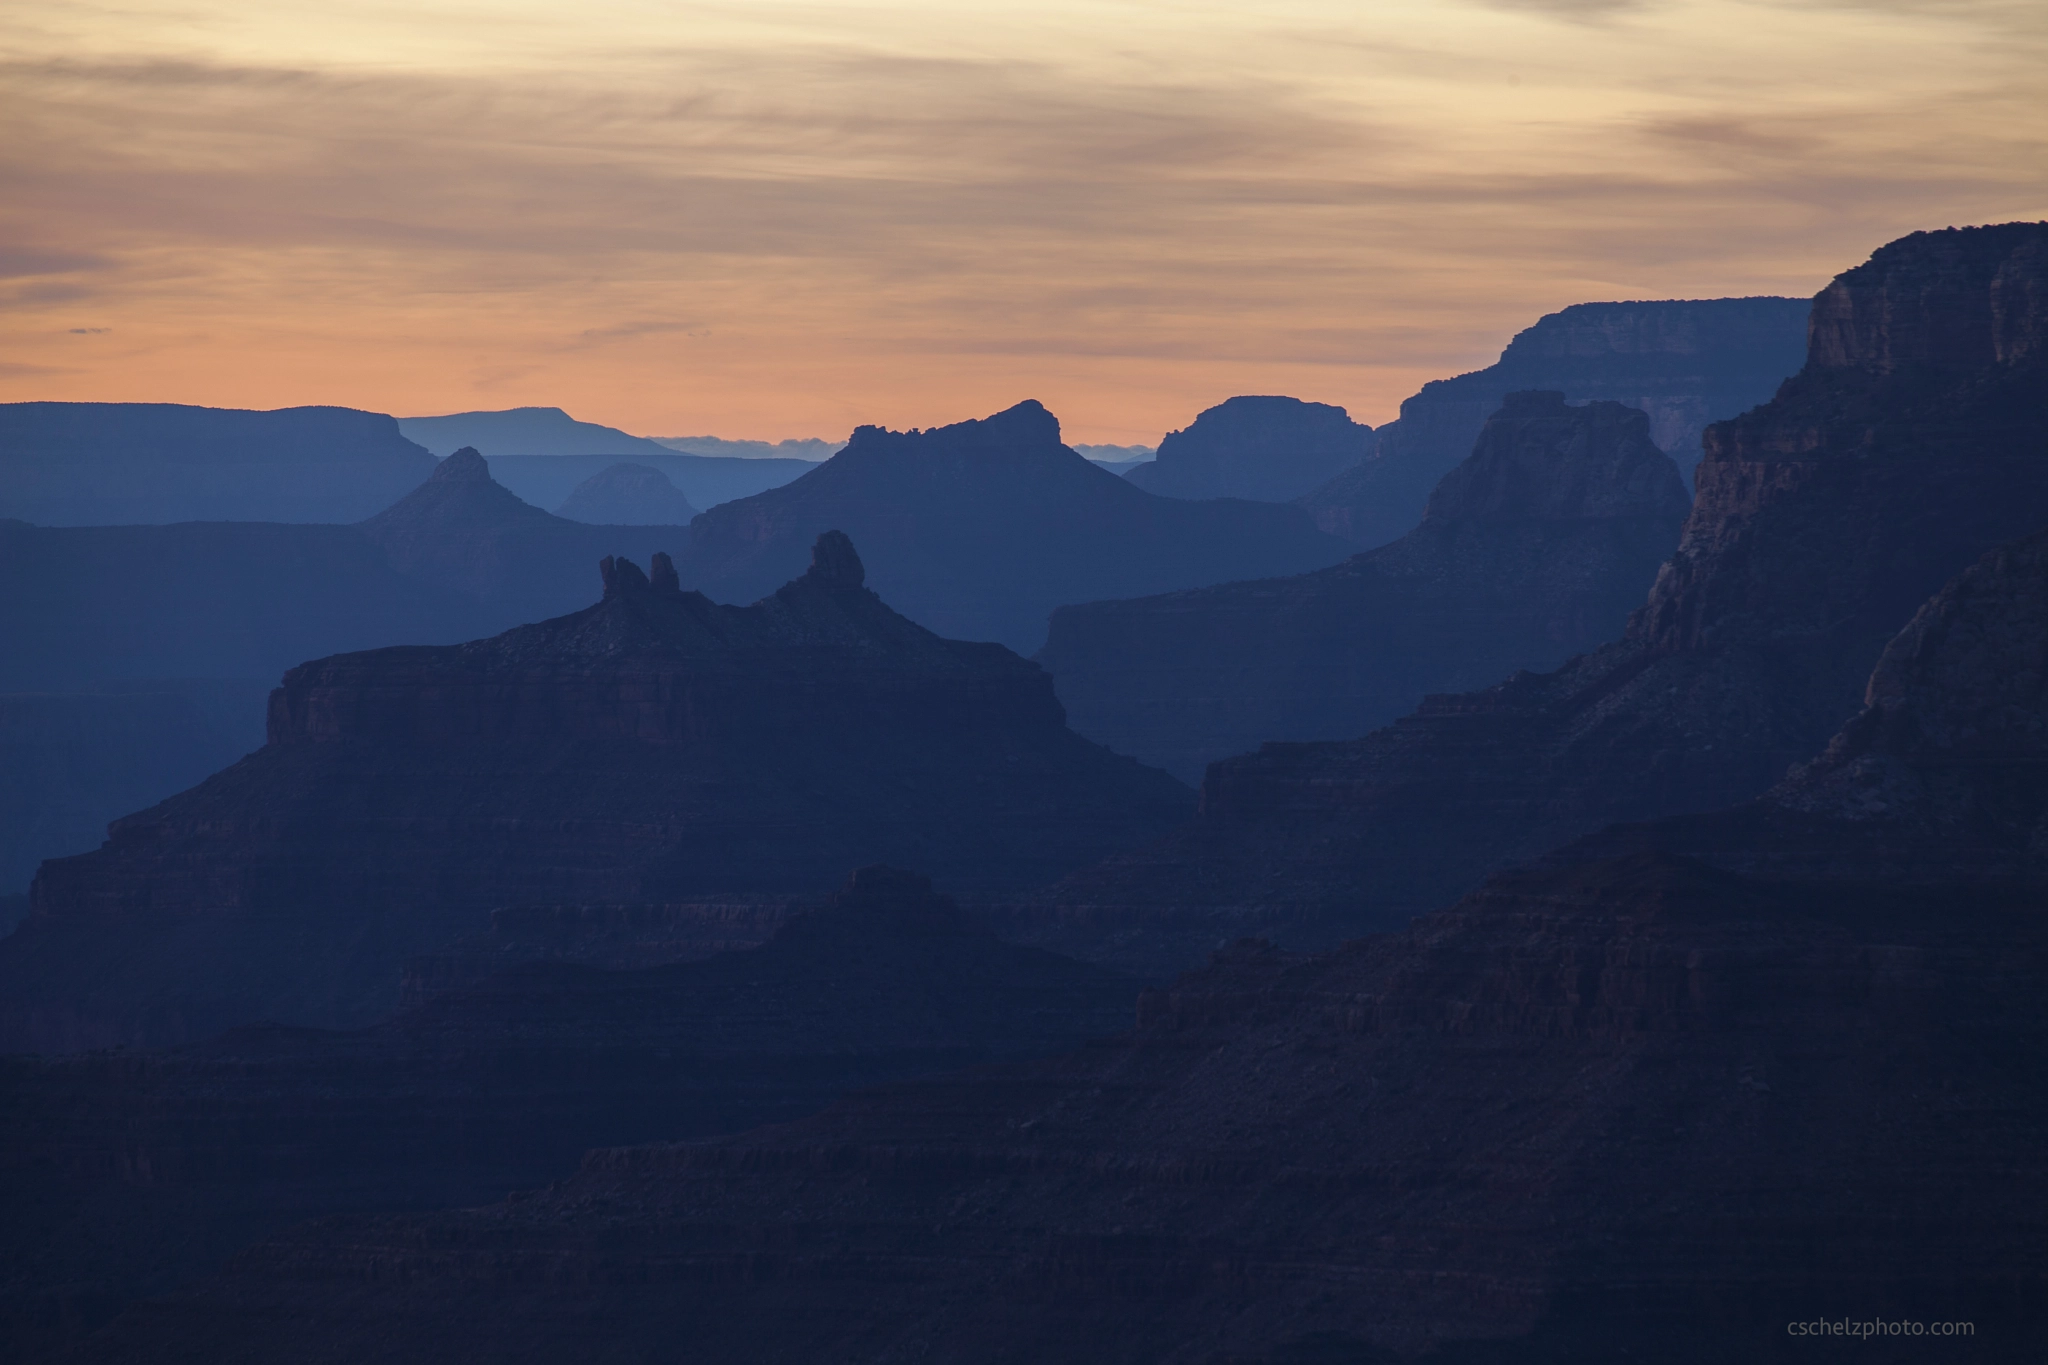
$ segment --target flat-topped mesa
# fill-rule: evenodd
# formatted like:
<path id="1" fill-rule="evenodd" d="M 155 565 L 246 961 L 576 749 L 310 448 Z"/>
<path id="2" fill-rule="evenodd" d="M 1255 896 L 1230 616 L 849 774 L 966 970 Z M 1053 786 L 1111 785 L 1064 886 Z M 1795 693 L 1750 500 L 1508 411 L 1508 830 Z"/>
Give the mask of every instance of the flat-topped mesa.
<path id="1" fill-rule="evenodd" d="M 652 577 L 617 555 L 604 565 L 605 597 L 581 611 L 458 646 L 391 648 L 319 659 L 290 670 L 270 700 L 268 745 L 194 789 L 116 823 L 101 851 L 46 863 L 35 885 L 33 923 L 0 954 L 0 1047 L 60 1048 L 120 1041 L 169 1041 L 257 1017 L 326 1024 L 363 1022 L 395 1001 L 403 961 L 484 926 L 498 905 L 672 903 L 705 896 L 821 892 L 855 866 L 882 862 L 927 868 L 948 887 L 986 891 L 1025 887 L 1167 830 L 1193 806 L 1187 787 L 1074 735 L 1042 669 L 997 645 L 946 640 L 896 614 L 862 583 L 860 559 L 846 535 L 819 535 L 811 569 L 749 607 L 725 606 L 680 586 L 674 565 L 657 555 Z"/>
<path id="2" fill-rule="evenodd" d="M 1229 497 L 1282 502 L 1302 495 L 1372 455 L 1374 444 L 1372 427 L 1353 422 L 1344 408 L 1286 396 L 1236 396 L 1199 414 L 1188 428 L 1168 434 L 1160 443 L 1156 457 L 1125 475 L 1134 485 L 1160 495 L 1191 499 Z"/>
<path id="3" fill-rule="evenodd" d="M 1471 889 L 1487 871 L 1528 860 L 1617 821 L 1639 821 L 1750 802 L 1821 750 L 1858 710 L 1877 658 L 1927 599 L 1989 550 L 2048 525 L 2048 349 L 2035 340 L 2048 328 L 2048 222 L 1916 234 L 1885 246 L 1822 293 L 1814 359 L 1764 406 L 1710 428 L 1694 506 L 1679 548 L 1620 640 L 1547 674 L 1521 674 L 1482 691 L 1426 699 L 1415 713 L 1357 741 L 1285 745 L 1215 763 L 1203 783 L 1203 815 L 1183 837 L 1076 878 L 1058 893 L 1060 923 L 1077 923 L 1082 905 L 1105 926 L 1131 914 L 1159 927 L 1165 903 L 1191 927 L 1180 951 L 1258 926 L 1296 944 L 1397 925 Z M 1039 941 L 1095 951 L 1049 931 Z M 1123 949 L 1141 939 L 1116 926 Z"/>
<path id="4" fill-rule="evenodd" d="M 894 431 L 863 425 L 837 455 L 787 485 L 710 508 L 693 521 L 676 557 L 683 579 L 720 601 L 752 600 L 800 571 L 819 534 L 838 529 L 858 539 L 868 554 L 862 577 L 907 616 L 951 638 L 997 640 L 1025 652 L 1042 641 L 1048 615 L 1060 604 L 1131 596 L 1273 573 L 1296 572 L 1342 559 L 1343 544 L 1318 532 L 1298 508 L 1233 500 L 1191 501 L 1154 497 L 1063 445 L 1058 419 L 1041 404 L 1028 400 L 989 417 L 921 430 Z"/>
<path id="5" fill-rule="evenodd" d="M 1638 517 L 1678 523 L 1685 517 L 1691 503 L 1672 463 L 1650 440 L 1648 414 L 1612 401 L 1571 406 L 1559 391 L 1523 391 L 1508 394 L 1481 434 L 1471 457 L 1444 477 L 1432 493 L 1424 515 L 1425 523 L 1460 519 L 1516 522 L 1573 521 Z"/>
<path id="6" fill-rule="evenodd" d="M 1321 525 L 1365 548 L 1392 540 L 1413 527 L 1435 482 L 1467 456 L 1487 419 L 1512 391 L 1559 390 L 1571 401 L 1615 400 L 1648 413 L 1650 437 L 1689 479 L 1699 456 L 1703 428 L 1763 403 L 1802 363 L 1808 300 L 1768 298 L 1583 303 L 1547 315 L 1511 339 L 1496 365 L 1429 384 L 1401 404 L 1400 418 L 1377 429 L 1373 456 L 1299 499 Z"/>

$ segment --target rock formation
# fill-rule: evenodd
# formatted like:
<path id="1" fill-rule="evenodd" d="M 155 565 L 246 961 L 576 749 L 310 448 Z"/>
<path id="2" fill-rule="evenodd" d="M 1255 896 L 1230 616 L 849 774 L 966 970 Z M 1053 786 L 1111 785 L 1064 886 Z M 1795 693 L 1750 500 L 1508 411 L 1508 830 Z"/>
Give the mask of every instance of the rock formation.
<path id="1" fill-rule="evenodd" d="M 404 960 L 485 925 L 493 907 L 536 903 L 658 903 L 723 892 L 805 892 L 832 886 L 847 867 L 878 861 L 926 867 L 948 887 L 986 891 L 1022 889 L 1169 829 L 1187 814 L 1191 794 L 1174 779 L 1093 745 L 1068 730 L 1046 674 L 998 646 L 944 640 L 900 617 L 862 584 L 862 564 L 845 535 L 820 536 L 811 570 L 759 603 L 735 609 L 682 590 L 665 555 L 645 574 L 629 560 L 604 561 L 605 599 L 581 612 L 461 646 L 392 648 L 320 659 L 291 670 L 271 699 L 267 745 L 189 792 L 115 823 L 101 851 L 46 863 L 32 887 L 33 915 L 0 949 L 0 1049 L 57 1051 L 116 1043 L 169 1043 L 258 1019 L 331 1026 L 365 1024 L 395 1004 Z"/>
<path id="2" fill-rule="evenodd" d="M 448 1340 L 489 1358 L 556 1359 L 596 1320 L 621 1357 L 683 1341 L 696 1362 L 923 1361 L 1508 1362 L 1808 1360 L 1822 1347 L 1797 1324 L 1866 1322 L 1854 1353 L 1878 1360 L 2022 1360 L 2048 1327 L 2038 1279 L 2048 1245 L 2048 928 L 2047 703 L 2040 680 L 2048 609 L 2048 536 L 1987 559 L 1940 594 L 1887 649 L 1862 712 L 1816 764 L 1742 810 L 1611 832 L 1486 886 L 1407 928 L 1304 959 L 1249 940 L 1139 1004 L 1134 1034 L 1063 1058 L 858 1097 L 813 1118 L 734 1137 L 592 1152 L 575 1178 L 522 1199 L 456 1213 L 352 1218 L 287 1232 L 206 1285 L 136 1309 L 90 1347 L 86 1359 L 432 1359 Z M 1880 830 L 1907 830 L 1920 852 L 1909 875 L 1864 856 Z M 1673 851 L 1686 844 L 1740 855 L 1747 873 Z M 1945 866 L 1928 833 L 1969 835 Z"/>
<path id="3" fill-rule="evenodd" d="M 811 1113 L 844 1092 L 1000 1059 L 1046 1054 L 1127 1029 L 1138 983 L 1068 959 L 1000 942 L 914 874 L 868 867 L 825 903 L 808 905 L 765 946 L 684 965 L 621 973 L 534 962 L 496 975 L 353 1034 L 254 1026 L 168 1053 L 95 1055 L 0 1065 L 0 1314 L 0 1356 L 24 1360 L 34 1343 L 95 1326 L 124 1301 L 192 1279 L 253 1239 L 319 1214 L 482 1202 L 570 1174 L 589 1146 L 709 1136 Z"/>
<path id="4" fill-rule="evenodd" d="M 1210 761 L 1273 741 L 1359 737 L 1412 709 L 1425 694 L 1477 688 L 1519 669 L 1548 669 L 1617 637 L 1674 546 L 1691 502 L 1669 459 L 1650 441 L 1645 414 L 1612 402 L 1570 407 L 1556 392 L 1513 394 L 1490 420 L 1470 457 L 1439 484 L 1420 526 L 1400 540 L 1311 574 L 1059 609 L 1038 660 L 1050 670 L 1076 730 L 1113 748 L 1197 782 Z"/>
<path id="5" fill-rule="evenodd" d="M 865 545 L 876 589 L 914 621 L 950 637 L 996 640 L 1024 652 L 1042 645 L 1047 618 L 1055 606 L 1318 568 L 1345 557 L 1342 543 L 1315 530 L 1297 508 L 1229 500 L 1195 503 L 1156 497 L 1091 464 L 1061 443 L 1057 419 L 1036 402 L 1027 402 L 989 418 L 926 431 L 897 432 L 862 426 L 842 452 L 793 483 L 700 515 L 676 564 L 686 583 L 719 600 L 749 600 L 799 569 L 810 542 L 823 530 L 839 527 Z"/>
<path id="6" fill-rule="evenodd" d="M 301 407 L 262 412 L 163 404 L 31 402 L 0 404 L 0 516 L 43 525 L 158 524 L 190 521 L 354 522 L 401 496 L 434 470 L 430 454 L 404 437 L 392 417 L 336 407 Z"/>
<path id="7" fill-rule="evenodd" d="M 560 517 L 526 503 L 492 479 L 487 463 L 474 448 L 465 447 L 443 460 L 432 476 L 407 496 L 361 524 L 361 531 L 380 547 L 393 567 L 406 575 L 457 590 L 497 611 L 496 628 L 570 611 L 583 598 L 577 585 L 587 564 L 604 554 L 652 554 L 663 546 L 680 546 L 688 535 L 682 526 L 594 527 Z"/>
<path id="8" fill-rule="evenodd" d="M 1690 484 L 1706 426 L 1764 403 L 1801 363 L 1809 304 L 1803 299 L 1769 298 L 1578 304 L 1546 316 L 1513 338 L 1495 366 L 1429 384 L 1401 405 L 1399 420 L 1380 428 L 1374 457 L 1299 499 L 1323 528 L 1364 548 L 1393 540 L 1415 525 L 1436 482 L 1465 456 L 1487 417 L 1511 390 L 1560 390 L 1573 402 L 1605 400 L 1643 409 L 1651 419 L 1651 438 L 1675 461 Z"/>
<path id="9" fill-rule="evenodd" d="M 1679 547 L 1622 640 L 1545 675 L 1522 674 L 1482 692 L 1428 698 L 1416 713 L 1358 741 L 1277 745 L 1213 766 L 1204 784 L 1201 817 L 1178 836 L 1071 879 L 1052 906 L 1021 916 L 1016 932 L 1157 971 L 1252 930 L 1304 945 L 1398 924 L 1473 888 L 1484 875 L 1615 821 L 1725 806 L 1757 795 L 1818 751 L 1857 708 L 1876 656 L 1930 594 L 1989 549 L 2048 523 L 2048 348 L 2048 223 L 1917 233 L 1884 247 L 1817 297 L 1810 363 L 1765 407 L 1709 429 L 1696 502 Z"/>
<path id="10" fill-rule="evenodd" d="M 1191 499 L 1231 497 L 1281 503 L 1302 496 L 1367 458 L 1375 448 L 1373 428 L 1353 422 L 1342 407 L 1277 396 L 1238 396 L 1202 412 L 1188 428 L 1165 435 L 1153 459 L 1126 472 L 1130 482 L 1153 494 Z"/>
<path id="11" fill-rule="evenodd" d="M 639 464 L 621 463 L 610 466 L 578 484 L 557 510 L 557 514 L 570 520 L 594 524 L 686 526 L 697 511 L 661 470 Z"/>

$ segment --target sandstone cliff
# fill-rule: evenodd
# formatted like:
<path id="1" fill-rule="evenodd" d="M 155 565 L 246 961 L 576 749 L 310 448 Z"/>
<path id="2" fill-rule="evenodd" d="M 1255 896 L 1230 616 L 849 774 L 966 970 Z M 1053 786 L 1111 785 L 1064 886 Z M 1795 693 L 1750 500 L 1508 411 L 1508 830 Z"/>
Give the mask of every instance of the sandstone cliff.
<path id="1" fill-rule="evenodd" d="M 1125 472 L 1129 482 L 1154 494 L 1191 499 L 1231 497 L 1280 502 L 1302 496 L 1370 456 L 1374 448 L 1373 428 L 1352 421 L 1344 408 L 1279 396 L 1238 396 L 1202 412 L 1188 428 L 1165 435 L 1152 459 Z"/>
<path id="2" fill-rule="evenodd" d="M 1056 606 L 1321 567 L 1345 557 L 1344 544 L 1317 531 L 1297 508 L 1232 500 L 1195 503 L 1154 496 L 1095 466 L 1061 443 L 1057 418 L 1030 401 L 988 418 L 925 431 L 897 432 L 863 426 L 843 451 L 793 483 L 712 509 L 696 519 L 676 564 L 686 583 L 720 600 L 749 600 L 798 569 L 811 541 L 825 528 L 842 528 L 866 547 L 876 588 L 914 621 L 948 636 L 999 641 L 1023 652 L 1042 645 L 1047 617 Z"/>
<path id="3" fill-rule="evenodd" d="M 329 1026 L 364 1023 L 395 1004 L 403 960 L 486 924 L 492 907 L 535 903 L 663 902 L 722 892 L 799 892 L 832 886 L 847 867 L 877 861 L 927 867 L 947 886 L 987 891 L 1028 886 L 1172 827 L 1190 808 L 1186 787 L 1072 734 L 1043 671 L 998 646 L 947 641 L 900 617 L 862 584 L 862 566 L 846 536 L 824 535 L 808 572 L 750 608 L 724 607 L 680 588 L 665 556 L 651 579 L 628 561 L 605 561 L 605 600 L 574 614 L 462 646 L 393 648 L 318 660 L 292 670 L 271 699 L 267 746 L 190 791 L 116 823 L 100 852 L 46 862 L 33 888 L 34 914 L 0 949 L 0 1016 L 6 1048 L 47 1050 L 185 1039 L 258 1018 Z"/>
<path id="4" fill-rule="evenodd" d="M 1380 428 L 1374 457 L 1299 499 L 1324 528 L 1364 548 L 1391 541 L 1415 525 L 1437 480 L 1464 458 L 1488 416 L 1511 390 L 1560 390 L 1572 401 L 1616 401 L 1647 412 L 1652 439 L 1676 462 L 1689 484 L 1701 453 L 1704 428 L 1765 402 L 1801 362 L 1809 303 L 1785 298 L 1735 299 L 1579 304 L 1546 316 L 1513 338 L 1495 366 L 1429 384 L 1402 404 L 1399 419 Z"/>
<path id="5" fill-rule="evenodd" d="M 515 1202 L 428 1217 L 355 1218 L 289 1232 L 203 1287 L 136 1309 L 90 1348 L 88 1359 L 346 1360 L 373 1347 L 387 1360 L 428 1360 L 450 1340 L 483 1357 L 548 1361 L 579 1347 L 579 1323 L 600 1320 L 619 1358 L 681 1342 L 698 1362 L 1015 1362 L 1405 1360 L 1471 1365 L 1810 1360 L 1822 1344 L 1786 1328 L 1818 1320 L 1910 1324 L 1852 1343 L 1859 1359 L 2022 1360 L 2048 1324 L 2037 1283 L 2048 1245 L 2048 924 L 2047 709 L 2040 669 L 2048 611 L 2048 538 L 2034 537 L 1962 575 L 1897 638 L 1870 681 L 1871 704 L 1817 764 L 1744 809 L 1613 832 L 1508 875 L 1405 929 L 1306 959 L 1248 940 L 1139 1004 L 1134 1033 L 1051 1061 L 855 1097 L 814 1118 L 731 1138 L 593 1152 L 576 1178 Z M 1877 755 L 1887 767 L 1884 807 L 1838 785 Z M 1920 850 L 1910 871 L 1866 858 L 1878 834 L 1903 834 Z"/>
<path id="6" fill-rule="evenodd" d="M 1020 917 L 1017 932 L 1157 970 L 1252 929 L 1309 944 L 1398 923 L 1471 889 L 1483 875 L 1615 821 L 1723 806 L 1761 794 L 1855 714 L 1877 655 L 1931 593 L 1991 548 L 2048 522 L 2048 354 L 2038 342 L 2048 304 L 2048 224 L 1918 233 L 1884 247 L 1818 296 L 1811 361 L 1767 406 L 1709 430 L 1696 501 L 1676 554 L 1622 640 L 1543 675 L 1522 674 L 1482 692 L 1428 698 L 1416 713 L 1359 741 L 1278 745 L 1212 766 L 1203 787 L 1202 816 L 1181 835 L 1072 879 L 1048 908 Z"/>
<path id="7" fill-rule="evenodd" d="M 1049 669 L 1077 731 L 1195 782 L 1210 762 L 1270 740 L 1342 739 L 1361 735 L 1412 709 L 1426 694 L 1478 687 L 1522 668 L 1552 668 L 1617 636 L 1675 545 L 1690 502 L 1670 460 L 1650 441 L 1645 414 L 1610 402 L 1571 407 L 1555 392 L 1515 394 L 1490 419 L 1471 455 L 1439 483 L 1420 526 L 1399 541 L 1307 575 L 1186 591 L 1161 597 L 1060 608 L 1038 660 Z"/>

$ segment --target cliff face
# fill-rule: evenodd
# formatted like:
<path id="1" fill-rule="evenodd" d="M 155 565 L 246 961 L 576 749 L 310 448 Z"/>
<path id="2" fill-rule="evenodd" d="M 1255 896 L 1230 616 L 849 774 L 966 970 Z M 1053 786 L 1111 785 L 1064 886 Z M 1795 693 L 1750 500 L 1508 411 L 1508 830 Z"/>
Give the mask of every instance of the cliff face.
<path id="1" fill-rule="evenodd" d="M 1059 609 L 1039 661 L 1051 670 L 1074 727 L 1091 738 L 1196 782 L 1209 762 L 1271 740 L 1338 739 L 1361 735 L 1412 709 L 1426 694 L 1479 686 L 1521 668 L 1549 668 L 1617 636 L 1676 542 L 1690 502 L 1670 460 L 1650 441 L 1644 414 L 1611 402 L 1570 408 L 1559 393 L 1513 394 L 1489 420 L 1469 458 L 1440 482 L 1420 526 L 1400 540 L 1312 574 Z"/>
<path id="2" fill-rule="evenodd" d="M 1648 414 L 1651 439 L 1672 458 L 1690 483 L 1705 427 L 1763 403 L 1800 364 L 1809 304 L 1803 299 L 1747 298 L 1741 299 L 1579 304 L 1546 316 L 1512 340 L 1495 366 L 1430 384 L 1402 404 L 1399 420 L 1380 429 L 1375 456 L 1300 499 L 1322 528 L 1365 548 L 1395 539 L 1415 524 L 1435 483 L 1466 455 L 1488 416 L 1511 390 L 1559 390 L 1572 402 L 1616 401 Z"/>
<path id="3" fill-rule="evenodd" d="M 364 1023 L 395 1003 L 402 960 L 485 925 L 492 907 L 520 904 L 659 903 L 730 892 L 798 892 L 831 886 L 847 867 L 880 860 L 930 867 L 946 885 L 986 890 L 1027 886 L 1168 828 L 1188 810 L 1188 791 L 1170 777 L 1108 753 L 1068 731 L 1046 674 L 998 646 L 946 641 L 898 616 L 862 585 L 861 563 L 844 535 L 825 535 L 808 573 L 750 608 L 723 607 L 679 588 L 673 568 L 658 556 L 652 581 L 628 561 L 606 561 L 606 599 L 582 612 L 463 646 L 394 648 L 319 660 L 292 670 L 271 698 L 268 745 L 187 793 L 116 823 L 100 852 L 45 863 L 32 891 L 35 914 L 0 950 L 5 1047 L 44 1050 L 189 1038 L 254 1018 L 330 1025 Z"/>
<path id="4" fill-rule="evenodd" d="M 984 1061 L 1049 1053 L 1127 1029 L 1138 983 L 1070 960 L 1000 942 L 914 874 L 868 867 L 827 900 L 805 904 L 765 946 L 687 965 L 619 972 L 531 962 L 438 996 L 384 1024 L 349 1034 L 258 1025 L 168 1053 L 95 1055 L 0 1065 L 0 1259 L 0 1353 L 23 1360 L 38 1336 L 81 1335 L 125 1301 L 188 1281 L 250 1241 L 307 1218 L 342 1212 L 483 1202 L 568 1175 L 590 1146 L 708 1136 L 811 1113 L 847 1090 L 919 1077 Z"/>
<path id="5" fill-rule="evenodd" d="M 569 1350 L 576 1324 L 601 1319 L 622 1355 L 686 1337 L 695 1360 L 769 1362 L 926 1360 L 1515 1362 L 1807 1360 L 1816 1346 L 1786 1324 L 1840 1320 L 1970 1325 L 1940 1348 L 1962 1360 L 2015 1360 L 2048 1324 L 2037 1288 L 2048 1237 L 2048 1077 L 2048 860 L 2039 844 L 2047 718 L 2038 677 L 2048 558 L 2038 537 L 1960 578 L 1899 638 L 1871 682 L 1872 705 L 1809 773 L 1744 809 L 1604 834 L 1388 934 L 1305 959 L 1249 940 L 1138 1004 L 1135 1032 L 1055 1060 L 858 1097 L 801 1122 L 735 1137 L 592 1153 L 575 1179 L 516 1202 L 429 1217 L 358 1218 L 294 1229 L 209 1284 L 130 1313 L 88 1356 L 265 1360 L 319 1341 L 317 1359 L 430 1359 L 443 1341 L 541 1360 Z M 2011 859 L 1991 868 L 1967 842 L 1902 880 L 1864 858 L 1880 811 L 1813 795 L 1878 751 L 1939 800 L 1907 802 L 1922 814 L 2004 807 L 2016 765 L 2031 772 L 2032 810 L 2000 836 Z M 1925 1360 L 1911 1328 L 1856 1343 L 1873 1360 Z M 2023 738 L 2017 753 L 1966 734 L 1987 721 Z M 1756 872 L 1713 865 L 1736 849 Z"/>
<path id="6" fill-rule="evenodd" d="M 697 511 L 662 471 L 644 465 L 620 463 L 608 467 L 577 485 L 557 510 L 563 518 L 595 524 L 625 525 L 630 524 L 687 525 Z"/>
<path id="7" fill-rule="evenodd" d="M 1767 406 L 1713 430 L 1680 549 L 1622 640 L 1544 675 L 1519 675 L 1483 692 L 1428 698 L 1415 713 L 1360 741 L 1275 746 L 1213 766 L 1204 784 L 1202 816 L 1182 835 L 1074 878 L 1039 917 L 1024 916 L 1018 932 L 1156 967 L 1181 961 L 1253 925 L 1305 944 L 1394 924 L 1467 891 L 1484 875 L 1614 821 L 1729 805 L 1762 793 L 1856 713 L 1870 667 L 1924 599 L 1989 549 L 2048 523 L 2048 356 L 2034 343 L 2048 224 L 1919 233 L 1888 246 L 1823 292 L 1816 311 L 1890 319 L 1857 332 L 1859 352 L 1831 325 L 1817 329 L 1816 359 Z M 1971 317 L 1977 347 L 1914 338 L 1916 327 L 1950 334 Z"/>
<path id="8" fill-rule="evenodd" d="M 304 407 L 261 412 L 174 405 L 38 402 L 0 404 L 0 516 L 51 526 L 67 526 L 208 521 L 353 522 L 383 507 L 431 474 L 435 464 L 426 450 L 406 439 L 389 416 L 335 407 Z"/>
<path id="9" fill-rule="evenodd" d="M 793 483 L 712 509 L 695 520 L 677 566 L 685 582 L 720 600 L 749 600 L 799 568 L 809 543 L 824 529 L 839 527 L 868 547 L 876 588 L 913 620 L 949 637 L 996 640 L 1024 652 L 1040 646 L 1050 611 L 1066 603 L 1138 595 L 1262 575 L 1298 572 L 1335 562 L 1347 553 L 1342 543 L 1317 531 L 1298 508 L 1229 500 L 1193 503 L 1150 495 L 1092 464 L 1061 443 L 1057 419 L 1034 401 L 988 418 L 919 433 L 862 427 L 842 452 Z"/>
<path id="10" fill-rule="evenodd" d="M 1129 482 L 1151 493 L 1189 499 L 1225 497 L 1280 502 L 1299 497 L 1367 458 L 1374 451 L 1373 428 L 1352 421 L 1344 408 L 1278 396 L 1238 396 L 1202 412 L 1188 428 L 1165 435 L 1153 459 L 1126 472 Z"/>

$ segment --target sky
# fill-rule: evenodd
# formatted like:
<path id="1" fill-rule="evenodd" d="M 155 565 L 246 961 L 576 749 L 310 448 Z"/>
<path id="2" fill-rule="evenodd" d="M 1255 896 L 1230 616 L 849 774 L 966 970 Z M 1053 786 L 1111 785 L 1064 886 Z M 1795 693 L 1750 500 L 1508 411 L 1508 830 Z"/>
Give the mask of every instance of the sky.
<path id="1" fill-rule="evenodd" d="M 1232 393 L 1282 393 L 1341 405 L 1376 425 L 1425 380 L 1479 367 L 1540 314 L 1584 300 L 1812 293 L 1886 241 L 1918 228 L 2048 217 L 2048 5 L 2039 0 L 1297 0 L 1274 2 L 748 0 L 737 4 L 513 0 L 197 0 L 121 3 L 15 0 L 0 10 L 0 400 L 164 401 L 261 408 L 323 402 L 409 415 L 542 404 L 650 436 L 843 437 L 856 423 L 933 427 L 1038 397 L 1062 418 L 1068 441 L 1150 443 Z"/>

